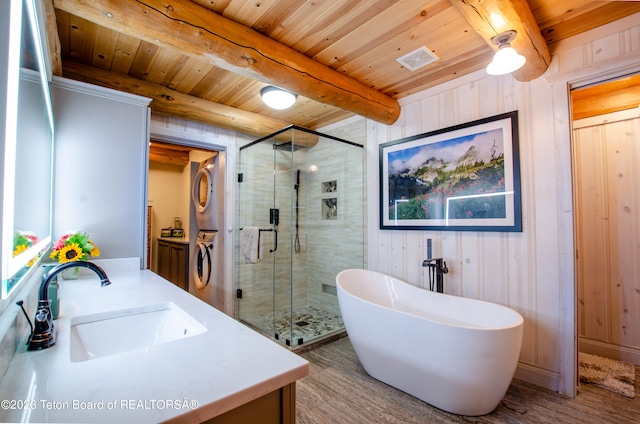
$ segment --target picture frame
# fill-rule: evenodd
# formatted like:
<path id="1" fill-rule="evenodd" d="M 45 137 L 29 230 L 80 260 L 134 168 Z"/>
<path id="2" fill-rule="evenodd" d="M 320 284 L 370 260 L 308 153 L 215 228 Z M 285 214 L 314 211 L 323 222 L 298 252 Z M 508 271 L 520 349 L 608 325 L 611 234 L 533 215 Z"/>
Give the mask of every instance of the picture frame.
<path id="1" fill-rule="evenodd" d="M 499 232 L 522 232 L 518 120 L 518 110 L 381 144 L 379 148 L 380 174 L 380 229 L 398 230 L 492 231 Z"/>

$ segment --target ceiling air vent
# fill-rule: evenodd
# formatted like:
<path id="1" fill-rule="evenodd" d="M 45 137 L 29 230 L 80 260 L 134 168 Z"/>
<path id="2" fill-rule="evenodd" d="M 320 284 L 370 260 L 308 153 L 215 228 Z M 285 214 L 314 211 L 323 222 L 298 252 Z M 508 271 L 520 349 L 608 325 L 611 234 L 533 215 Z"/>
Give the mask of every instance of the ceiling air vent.
<path id="1" fill-rule="evenodd" d="M 439 60 L 439 57 L 437 56 L 425 47 L 422 47 L 401 57 L 395 60 L 400 64 L 412 72 L 422 67 Z"/>

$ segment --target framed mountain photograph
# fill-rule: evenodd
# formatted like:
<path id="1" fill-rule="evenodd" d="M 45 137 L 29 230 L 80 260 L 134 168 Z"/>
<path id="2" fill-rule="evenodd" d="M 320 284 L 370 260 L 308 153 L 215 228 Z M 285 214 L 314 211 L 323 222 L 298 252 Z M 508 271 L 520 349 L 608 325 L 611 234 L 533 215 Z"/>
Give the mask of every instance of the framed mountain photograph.
<path id="1" fill-rule="evenodd" d="M 380 229 L 522 232 L 518 132 L 518 112 L 514 111 L 503 114 L 386 143 L 379 145 L 380 165 Z"/>

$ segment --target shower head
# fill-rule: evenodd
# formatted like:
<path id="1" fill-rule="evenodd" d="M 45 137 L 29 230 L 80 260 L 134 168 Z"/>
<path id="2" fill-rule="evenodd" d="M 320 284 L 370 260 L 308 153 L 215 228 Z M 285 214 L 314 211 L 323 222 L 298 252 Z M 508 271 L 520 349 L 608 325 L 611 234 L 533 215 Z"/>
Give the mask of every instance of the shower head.
<path id="1" fill-rule="evenodd" d="M 278 144 L 274 144 L 273 147 L 276 150 L 292 151 L 292 142 L 283 142 L 285 143 Z M 301 149 L 306 148 L 306 146 L 298 145 L 293 144 L 293 150 L 294 152 Z"/>

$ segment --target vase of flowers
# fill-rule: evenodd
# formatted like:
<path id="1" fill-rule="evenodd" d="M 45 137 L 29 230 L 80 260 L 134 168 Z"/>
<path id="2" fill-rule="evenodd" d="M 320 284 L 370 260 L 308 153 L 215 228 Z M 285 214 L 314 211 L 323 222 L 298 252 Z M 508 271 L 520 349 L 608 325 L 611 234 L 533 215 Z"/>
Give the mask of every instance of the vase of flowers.
<path id="1" fill-rule="evenodd" d="M 100 251 L 90 239 L 88 235 L 82 231 L 74 231 L 61 236 L 54 245 L 50 254 L 50 258 L 62 263 L 87 260 L 91 257 L 99 257 Z M 77 266 L 61 271 L 62 278 L 67 279 L 77 279 L 79 275 L 79 270 Z"/>
<path id="2" fill-rule="evenodd" d="M 78 267 L 71 267 L 73 268 L 68 268 L 60 272 L 61 277 L 66 280 L 74 280 L 78 278 L 79 277 L 79 273 L 80 271 Z"/>

